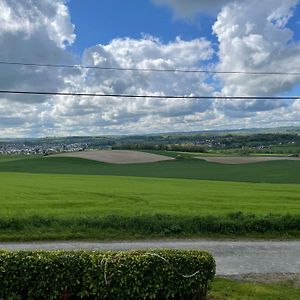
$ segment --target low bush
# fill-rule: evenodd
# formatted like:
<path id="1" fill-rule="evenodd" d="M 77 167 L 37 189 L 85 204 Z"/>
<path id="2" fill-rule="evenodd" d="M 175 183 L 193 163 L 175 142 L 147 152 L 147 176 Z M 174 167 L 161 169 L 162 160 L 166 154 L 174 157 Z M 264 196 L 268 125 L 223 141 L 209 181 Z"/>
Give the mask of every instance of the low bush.
<path id="1" fill-rule="evenodd" d="M 160 251 L 131 251 L 123 252 L 75 251 L 71 252 L 63 251 L 36 251 L 32 252 L 22 251 L 16 252 L 0 251 L 0 299 L 109 299 L 191 299 L 206 299 L 208 283 L 215 277 L 215 262 L 212 256 L 204 251 L 188 251 L 162 250 Z"/>

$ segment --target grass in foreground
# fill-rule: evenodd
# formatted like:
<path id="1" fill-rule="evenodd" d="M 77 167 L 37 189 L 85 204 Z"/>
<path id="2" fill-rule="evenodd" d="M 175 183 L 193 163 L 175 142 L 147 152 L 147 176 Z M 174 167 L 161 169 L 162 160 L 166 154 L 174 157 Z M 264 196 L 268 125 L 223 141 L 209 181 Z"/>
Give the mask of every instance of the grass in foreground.
<path id="1" fill-rule="evenodd" d="M 198 159 L 192 159 L 187 157 L 181 160 L 167 161 L 154 163 L 132 164 L 121 165 L 104 163 L 79 158 L 59 157 L 41 157 L 28 159 L 9 161 L 0 161 L 0 172 L 50 173 L 57 174 L 107 175 L 122 176 L 152 177 L 163 178 L 179 178 L 192 179 L 245 182 L 276 183 L 300 183 L 300 161 L 274 161 L 236 165 L 228 165 L 208 162 Z"/>
<path id="2" fill-rule="evenodd" d="M 212 289 L 209 293 L 208 300 L 261 300 L 293 300 L 300 299 L 300 288 L 293 287 L 292 283 L 288 282 L 269 284 L 256 283 L 235 281 L 221 278 L 216 278 L 212 285 Z"/>
<path id="3" fill-rule="evenodd" d="M 25 217 L 35 215 L 44 216 L 70 217 L 119 215 L 128 216 L 162 214 L 185 216 L 223 215 L 232 212 L 240 211 L 244 213 L 250 213 L 259 215 L 271 213 L 278 214 L 300 214 L 300 185 L 292 184 L 264 184 L 174 179 L 130 177 L 39 174 L 13 173 L 0 173 L 0 188 L 1 192 L 0 201 L 1 208 L 0 217 L 9 216 Z"/>
<path id="4" fill-rule="evenodd" d="M 1 192 L 0 201 L 0 240 L 23 239 L 114 239 L 175 236 L 179 237 L 211 235 L 235 236 L 300 237 L 300 186 L 293 184 L 263 184 L 172 179 L 106 176 L 10 173 L 0 173 L 0 188 Z"/>

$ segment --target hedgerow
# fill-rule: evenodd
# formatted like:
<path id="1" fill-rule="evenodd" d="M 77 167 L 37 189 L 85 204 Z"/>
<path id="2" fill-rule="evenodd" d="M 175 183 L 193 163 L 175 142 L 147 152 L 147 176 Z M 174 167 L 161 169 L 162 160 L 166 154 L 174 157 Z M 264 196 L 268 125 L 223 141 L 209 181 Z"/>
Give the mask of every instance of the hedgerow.
<path id="1" fill-rule="evenodd" d="M 0 251 L 0 299 L 91 299 L 186 299 L 206 299 L 208 283 L 215 277 L 215 262 L 212 256 L 204 251 L 188 251 L 162 250 L 158 251 L 97 252 L 89 251 L 35 251 L 31 252 L 25 251 L 14 252 Z"/>

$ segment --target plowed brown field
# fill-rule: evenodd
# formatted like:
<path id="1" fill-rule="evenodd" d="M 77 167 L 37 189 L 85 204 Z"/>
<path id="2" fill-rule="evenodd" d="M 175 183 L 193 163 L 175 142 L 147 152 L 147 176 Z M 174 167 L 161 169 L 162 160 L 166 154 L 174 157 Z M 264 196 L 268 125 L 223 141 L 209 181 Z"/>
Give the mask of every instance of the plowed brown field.
<path id="1" fill-rule="evenodd" d="M 102 150 L 98 151 L 88 151 L 72 152 L 57 154 L 54 156 L 67 157 L 74 157 L 87 159 L 104 162 L 109 163 L 121 164 L 142 163 L 148 163 L 168 160 L 172 160 L 173 158 L 165 156 L 142 152 L 137 151 L 119 150 Z"/>

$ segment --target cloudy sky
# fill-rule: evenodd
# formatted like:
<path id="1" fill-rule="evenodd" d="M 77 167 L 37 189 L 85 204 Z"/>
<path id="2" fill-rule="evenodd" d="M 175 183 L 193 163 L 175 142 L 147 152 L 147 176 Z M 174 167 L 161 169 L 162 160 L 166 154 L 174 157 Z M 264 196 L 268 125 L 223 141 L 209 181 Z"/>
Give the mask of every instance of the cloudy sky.
<path id="1" fill-rule="evenodd" d="M 201 69 L 218 71 L 285 72 L 300 72 L 300 9 L 299 0 L 140 0 L 0 0 L 0 61 L 47 64 L 77 64 L 90 66 L 128 68 L 187 69 Z M 300 125 L 300 100 L 211 100 L 189 99 L 133 99 L 57 96 L 8 95 L 0 93 L 0 137 L 22 137 L 151 133 L 174 131 L 285 126 L 290 125 Z M 148 95 L 225 96 L 300 96 L 300 76 L 217 74 L 120 71 L 76 68 L 71 69 L 4 65 L 0 65 L 0 90 L 56 92 Z"/>

